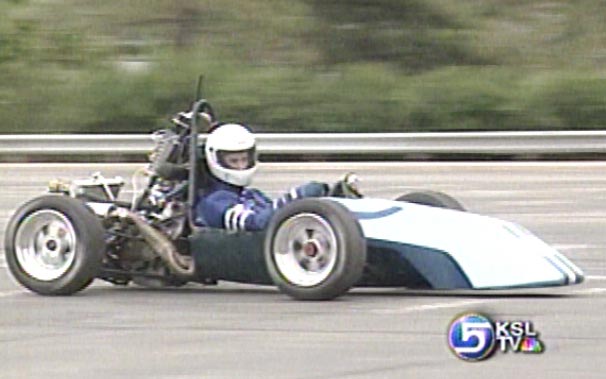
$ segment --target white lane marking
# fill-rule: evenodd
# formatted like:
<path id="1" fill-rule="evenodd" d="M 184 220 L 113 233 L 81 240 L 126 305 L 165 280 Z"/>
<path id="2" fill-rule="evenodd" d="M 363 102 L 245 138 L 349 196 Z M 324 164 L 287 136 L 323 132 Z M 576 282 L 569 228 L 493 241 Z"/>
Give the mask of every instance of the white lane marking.
<path id="1" fill-rule="evenodd" d="M 584 277 L 587 278 L 585 279 L 592 281 L 606 281 L 606 276 L 600 275 L 588 275 Z"/>
<path id="2" fill-rule="evenodd" d="M 606 293 L 606 288 L 585 288 L 587 289 L 582 289 L 571 292 L 574 294 L 597 294 Z"/>
<path id="3" fill-rule="evenodd" d="M 372 311 L 372 313 L 389 315 L 394 314 L 405 314 L 444 309 L 474 306 L 491 302 L 502 301 L 508 299 L 507 295 L 500 296 L 496 294 L 494 298 L 467 300 L 459 300 L 450 302 L 418 305 L 400 308 L 396 308 L 376 309 Z M 606 293 L 606 288 L 585 288 L 571 291 L 572 294 L 581 295 L 589 295 Z M 585 278 L 592 280 L 606 280 L 606 276 L 589 276 Z"/>
<path id="4" fill-rule="evenodd" d="M 8 291 L 0 292 L 0 298 L 3 298 L 15 296 L 24 293 L 24 291 L 20 291 L 18 290 L 16 291 Z"/>
<path id="5" fill-rule="evenodd" d="M 604 218 L 604 212 L 588 212 L 578 213 L 572 218 L 569 213 L 547 213 L 543 212 L 521 211 L 520 212 L 512 213 L 508 212 L 499 214 L 499 218 L 506 219 L 511 219 L 515 218 L 519 220 L 525 219 L 543 222 L 549 224 L 586 224 L 589 222 L 602 223 Z M 595 246 L 588 245 L 584 249 L 593 248 Z"/>
<path id="6" fill-rule="evenodd" d="M 581 250 L 592 249 L 596 247 L 597 246 L 585 244 L 552 244 L 552 248 L 553 247 L 557 250 Z"/>
<path id="7" fill-rule="evenodd" d="M 377 309 L 373 311 L 373 313 L 382 314 L 402 314 L 436 310 L 470 306 L 476 305 L 499 300 L 500 299 L 483 299 L 481 300 L 464 300 L 442 303 L 429 304 L 412 306 L 402 308 L 382 309 Z"/>

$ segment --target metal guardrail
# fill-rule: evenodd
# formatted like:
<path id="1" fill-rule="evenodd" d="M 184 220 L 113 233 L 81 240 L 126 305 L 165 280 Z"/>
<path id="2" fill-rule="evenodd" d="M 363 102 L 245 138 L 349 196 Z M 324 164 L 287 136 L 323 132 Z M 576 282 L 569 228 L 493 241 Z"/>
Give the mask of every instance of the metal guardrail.
<path id="1" fill-rule="evenodd" d="M 261 154 L 290 155 L 356 155 L 379 154 L 387 155 L 408 154 L 490 154 L 517 155 L 606 153 L 606 131 L 549 131 L 545 132 L 472 132 L 450 133 L 332 133 L 257 134 L 258 149 Z M 94 155 L 98 156 L 127 155 L 141 155 L 149 152 L 153 144 L 150 135 L 87 135 L 0 135 L 0 155 L 24 156 L 49 155 Z"/>

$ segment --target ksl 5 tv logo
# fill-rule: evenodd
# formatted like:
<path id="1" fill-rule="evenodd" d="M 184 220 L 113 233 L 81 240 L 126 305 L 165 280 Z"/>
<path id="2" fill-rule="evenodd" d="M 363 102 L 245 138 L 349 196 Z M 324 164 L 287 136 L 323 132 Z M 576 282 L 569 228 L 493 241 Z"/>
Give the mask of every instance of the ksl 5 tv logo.
<path id="1" fill-rule="evenodd" d="M 458 316 L 451 322 L 448 333 L 448 345 L 456 356 L 467 361 L 479 361 L 488 358 L 497 350 L 504 352 L 508 351 L 526 353 L 542 353 L 544 349 L 543 343 L 539 340 L 538 335 L 530 321 L 493 321 L 487 316 L 477 313 L 468 313 Z"/>

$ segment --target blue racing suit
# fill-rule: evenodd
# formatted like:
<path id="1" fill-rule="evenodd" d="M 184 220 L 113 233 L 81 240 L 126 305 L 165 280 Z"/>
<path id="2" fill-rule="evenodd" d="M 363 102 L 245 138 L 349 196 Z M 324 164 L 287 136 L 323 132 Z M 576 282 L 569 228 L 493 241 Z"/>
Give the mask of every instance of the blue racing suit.
<path id="1" fill-rule="evenodd" d="M 311 182 L 292 189 L 286 194 L 274 200 L 271 199 L 260 190 L 236 186 L 210 177 L 208 188 L 197 199 L 195 218 L 195 223 L 199 225 L 236 230 L 261 230 L 266 227 L 275 210 L 298 198 L 326 196 L 330 187 L 325 183 Z"/>

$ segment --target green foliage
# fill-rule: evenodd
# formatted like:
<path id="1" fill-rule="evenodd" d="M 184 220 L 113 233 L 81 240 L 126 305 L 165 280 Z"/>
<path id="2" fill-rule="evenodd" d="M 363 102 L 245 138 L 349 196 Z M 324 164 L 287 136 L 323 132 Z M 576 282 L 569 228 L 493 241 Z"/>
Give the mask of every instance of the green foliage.
<path id="1" fill-rule="evenodd" d="M 405 70 L 420 71 L 447 65 L 479 65 L 487 62 L 469 49 L 469 39 L 465 33 L 467 26 L 438 7 L 432 6 L 431 2 L 416 0 L 410 1 L 378 0 L 370 2 L 363 0 L 344 0 L 328 1 L 316 0 L 311 2 L 318 21 L 317 33 L 312 34 L 313 40 L 322 50 L 322 57 L 327 64 L 361 62 L 390 62 Z"/>
<path id="2" fill-rule="evenodd" d="M 213 102 L 222 120 L 244 122 L 261 131 L 428 131 L 451 130 L 602 129 L 606 115 L 606 77 L 602 68 L 606 58 L 606 27 L 602 20 L 606 5 L 599 1 L 528 2 L 513 0 L 410 0 L 339 0 L 331 1 L 309 0 L 185 0 L 174 2 L 162 0 L 107 1 L 85 0 L 15 0 L 0 2 L 0 116 L 3 120 L 0 133 L 81 132 L 111 133 L 115 132 L 142 133 L 163 126 L 173 114 L 189 107 L 194 95 L 196 77 L 205 74 L 204 95 Z"/>
<path id="3" fill-rule="evenodd" d="M 540 76 L 530 83 L 525 84 L 528 90 L 526 113 L 530 118 L 530 128 L 544 128 L 548 126 L 552 129 L 603 129 L 606 118 L 606 77 L 600 74 L 584 72 L 565 71 L 567 72 L 556 72 Z"/>

